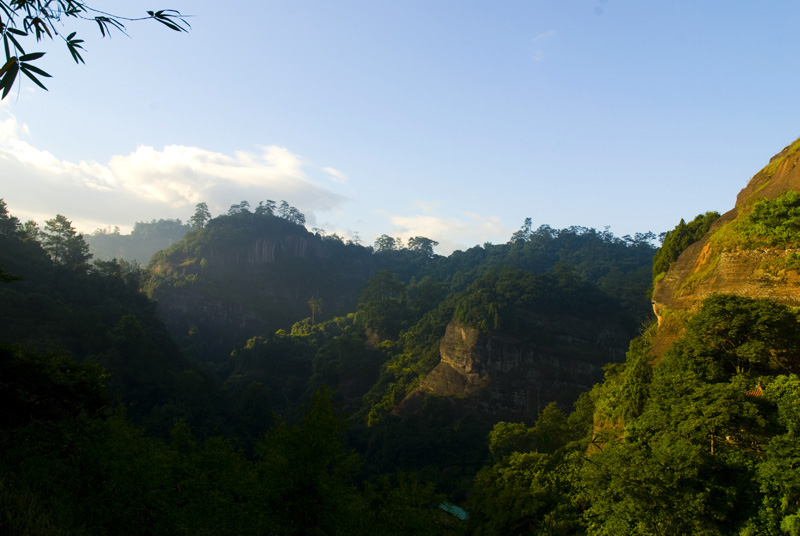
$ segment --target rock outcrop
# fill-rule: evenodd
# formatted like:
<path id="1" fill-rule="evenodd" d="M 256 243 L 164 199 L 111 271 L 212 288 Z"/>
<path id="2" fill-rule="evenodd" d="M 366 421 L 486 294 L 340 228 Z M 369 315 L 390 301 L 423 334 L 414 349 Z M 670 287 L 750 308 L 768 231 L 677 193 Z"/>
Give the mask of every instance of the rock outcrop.
<path id="1" fill-rule="evenodd" d="M 533 420 L 548 403 L 555 401 L 565 410 L 569 410 L 579 394 L 588 390 L 603 377 L 603 365 L 623 360 L 629 335 L 621 326 L 609 325 L 591 320 L 563 316 L 538 319 L 539 326 L 547 336 L 541 341 L 526 344 L 507 336 L 491 334 L 451 321 L 440 344 L 441 362 L 397 408 L 395 413 L 401 414 L 418 409 L 426 396 L 432 395 L 449 398 L 462 407 L 496 420 Z"/>
<path id="2" fill-rule="evenodd" d="M 227 356 L 232 348 L 254 336 L 289 328 L 293 323 L 310 315 L 308 301 L 312 296 L 321 299 L 326 315 L 346 314 L 355 308 L 359 293 L 374 270 L 368 249 L 347 245 L 338 240 L 329 240 L 279 218 L 259 218 L 253 215 L 215 219 L 216 224 L 189 235 L 172 249 L 155 256 L 151 266 L 150 296 L 158 301 L 159 312 L 172 333 L 181 341 L 190 333 L 207 355 L 214 355 L 216 359 Z"/>

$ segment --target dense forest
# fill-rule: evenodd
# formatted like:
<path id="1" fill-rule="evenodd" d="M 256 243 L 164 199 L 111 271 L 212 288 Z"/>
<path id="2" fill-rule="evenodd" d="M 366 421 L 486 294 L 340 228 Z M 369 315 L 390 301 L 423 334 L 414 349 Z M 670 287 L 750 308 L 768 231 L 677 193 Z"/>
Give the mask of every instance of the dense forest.
<path id="1" fill-rule="evenodd" d="M 730 295 L 712 295 L 687 319 L 679 340 L 661 355 L 651 349 L 656 329 L 647 292 L 684 250 L 705 235 L 719 214 L 706 213 L 664 235 L 660 251 L 651 232 L 623 237 L 588 228 L 532 229 L 530 219 L 507 241 L 436 256 L 432 239 L 418 236 L 404 243 L 384 234 L 370 247 L 304 228 L 304 215 L 284 202 L 241 203 L 214 218 L 202 203 L 186 225 L 175 219 L 136 224 L 130 236 L 105 231 L 84 239 L 61 214 L 45 223 L 19 222 L 0 199 L 0 531 L 9 534 L 653 534 L 800 534 L 798 363 L 800 327 L 796 310 L 770 300 Z M 797 196 L 760 204 L 735 229 L 753 243 L 785 244 L 794 229 Z"/>

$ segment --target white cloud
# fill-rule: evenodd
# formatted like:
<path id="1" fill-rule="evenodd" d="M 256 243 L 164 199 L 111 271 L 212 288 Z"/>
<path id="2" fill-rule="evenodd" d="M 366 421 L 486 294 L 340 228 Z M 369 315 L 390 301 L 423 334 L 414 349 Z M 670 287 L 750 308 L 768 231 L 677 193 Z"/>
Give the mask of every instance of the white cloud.
<path id="1" fill-rule="evenodd" d="M 414 202 L 414 207 L 422 211 L 423 213 L 428 214 L 433 212 L 439 207 L 440 203 L 438 202 L 427 202 L 419 200 Z"/>
<path id="2" fill-rule="evenodd" d="M 558 34 L 555 30 L 550 30 L 537 35 L 532 40 L 534 48 L 531 54 L 532 61 L 539 62 L 545 58 L 545 51 L 544 49 L 548 41 Z"/>
<path id="3" fill-rule="evenodd" d="M 543 42 L 557 35 L 557 32 L 554 30 L 550 30 L 539 34 L 533 38 L 534 43 L 535 42 Z"/>
<path id="4" fill-rule="evenodd" d="M 343 173 L 331 167 L 326 167 L 322 169 L 331 176 L 331 180 L 338 183 L 345 183 L 348 181 L 348 177 Z"/>
<path id="5" fill-rule="evenodd" d="M 413 236 L 423 236 L 438 241 L 439 245 L 434 249 L 439 253 L 447 255 L 458 249 L 466 249 L 485 242 L 505 242 L 510 236 L 512 231 L 503 226 L 498 216 L 487 217 L 472 213 L 462 213 L 463 218 L 452 218 L 446 219 L 427 214 L 420 214 L 411 216 L 389 215 L 390 220 L 394 226 L 393 232 L 387 234 L 400 237 L 406 240 Z"/>
<path id="6" fill-rule="evenodd" d="M 314 221 L 313 211 L 334 211 L 340 209 L 345 197 L 310 180 L 305 173 L 310 164 L 286 148 L 277 146 L 262 146 L 253 151 L 239 151 L 229 155 L 194 147 L 173 145 L 158 149 L 148 146 L 139 146 L 129 154 L 112 156 L 107 163 L 92 161 L 71 162 L 59 159 L 50 152 L 35 147 L 23 139 L 28 129 L 9 113 L 5 119 L 0 119 L 0 197 L 5 197 L 13 213 L 19 217 L 39 219 L 33 215 L 61 213 L 100 227 L 108 225 L 128 226 L 133 222 L 159 217 L 189 218 L 194 204 L 205 200 L 213 212 L 224 212 L 230 204 L 246 199 L 256 205 L 261 199 L 286 200 L 305 213 L 309 221 Z"/>

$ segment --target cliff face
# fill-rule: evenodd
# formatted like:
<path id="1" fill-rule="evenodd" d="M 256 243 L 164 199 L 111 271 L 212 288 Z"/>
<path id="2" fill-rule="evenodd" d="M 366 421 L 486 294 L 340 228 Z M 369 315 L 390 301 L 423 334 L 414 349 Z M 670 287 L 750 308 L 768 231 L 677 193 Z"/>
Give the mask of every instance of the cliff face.
<path id="1" fill-rule="evenodd" d="M 511 337 L 487 333 L 453 322 L 449 324 L 440 344 L 441 361 L 416 389 L 409 394 L 396 410 L 397 415 L 418 409 L 427 395 L 450 397 L 458 405 L 494 419 L 535 420 L 539 410 L 554 401 L 567 411 L 580 394 L 588 390 L 603 377 L 603 366 L 608 363 L 623 360 L 627 346 L 628 334 L 622 327 L 574 317 L 542 317 L 538 323 L 546 340 L 525 344 Z"/>
<path id="2" fill-rule="evenodd" d="M 325 317 L 344 314 L 355 309 L 359 293 L 374 270 L 368 250 L 310 233 L 300 226 L 275 218 L 257 218 L 251 214 L 237 218 L 224 218 L 215 226 L 189 235 L 172 249 L 156 255 L 149 268 L 152 275 L 148 284 L 150 296 L 157 300 L 160 314 L 173 334 L 181 341 L 190 333 L 207 358 L 218 359 L 228 355 L 233 347 L 255 336 L 290 328 L 293 323 L 311 315 L 308 300 L 313 297 L 320 298 Z"/>
<path id="3" fill-rule="evenodd" d="M 755 298 L 768 298 L 787 305 L 800 306 L 800 275 L 796 271 L 773 268 L 779 260 L 799 251 L 793 249 L 761 247 L 753 250 L 720 238 L 739 218 L 748 213 L 755 202 L 764 199 L 773 199 L 790 190 L 800 191 L 800 139 L 773 157 L 767 166 L 754 176 L 738 195 L 735 207 L 721 217 L 701 240 L 689 246 L 670 267 L 664 278 L 654 284 L 653 307 L 659 321 L 659 328 L 653 349 L 658 356 L 680 336 L 683 320 L 688 314 L 698 309 L 703 299 L 713 294 L 726 293 Z"/>

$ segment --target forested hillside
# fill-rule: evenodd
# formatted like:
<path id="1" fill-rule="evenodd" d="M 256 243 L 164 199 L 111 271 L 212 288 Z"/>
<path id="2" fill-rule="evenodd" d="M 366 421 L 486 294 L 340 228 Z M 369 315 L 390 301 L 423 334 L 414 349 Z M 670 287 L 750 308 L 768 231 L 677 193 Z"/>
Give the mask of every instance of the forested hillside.
<path id="1" fill-rule="evenodd" d="M 649 312 L 648 287 L 659 297 L 709 235 L 725 251 L 779 246 L 789 249 L 797 194 L 792 192 L 752 204 L 736 218 L 707 213 L 668 232 L 656 258 L 652 232 L 621 238 L 589 228 L 531 229 L 529 220 L 504 244 L 479 246 L 444 257 L 433 253 L 434 240 L 416 236 L 407 246 L 385 234 L 371 248 L 305 230 L 303 215 L 289 205 L 261 204 L 252 212 L 245 201 L 215 219 L 202 211 L 185 236 L 154 256 L 145 269 L 133 261 L 93 259 L 85 240 L 61 214 L 39 226 L 18 221 L 0 201 L 0 401 L 0 531 L 12 534 L 520 534 L 800 534 L 800 479 L 797 475 L 800 326 L 796 309 L 769 299 L 731 293 L 706 296 L 695 308 L 669 314 L 673 344 L 659 351 L 659 329 Z M 784 263 L 763 265 L 790 284 L 797 269 L 790 251 Z"/>
<path id="2" fill-rule="evenodd" d="M 118 227 L 113 229 L 97 229 L 92 234 L 85 237 L 87 243 L 95 259 L 104 260 L 116 259 L 146 265 L 155 253 L 168 247 L 181 240 L 186 233 L 192 229 L 191 224 L 184 224 L 178 219 L 161 219 L 148 222 L 136 222 L 130 234 L 122 235 Z"/>

